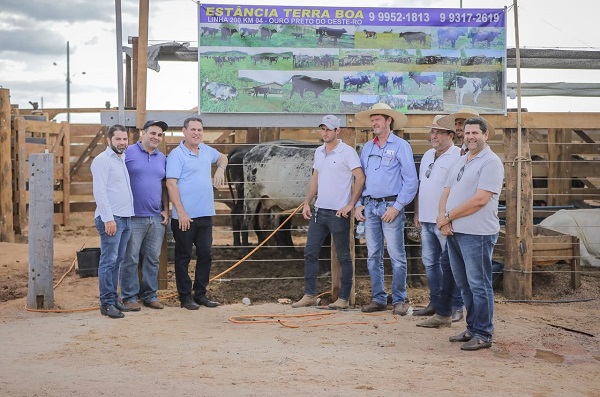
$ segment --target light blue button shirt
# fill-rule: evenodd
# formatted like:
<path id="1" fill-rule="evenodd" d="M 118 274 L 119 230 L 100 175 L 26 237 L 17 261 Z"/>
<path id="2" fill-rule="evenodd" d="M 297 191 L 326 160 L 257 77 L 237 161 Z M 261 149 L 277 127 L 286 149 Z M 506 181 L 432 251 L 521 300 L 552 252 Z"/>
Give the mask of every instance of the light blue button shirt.
<path id="1" fill-rule="evenodd" d="M 416 194 L 418 186 L 418 179 L 412 150 L 408 142 L 391 133 L 385 145 L 381 148 L 372 140 L 368 141 L 362 149 L 360 160 L 365 173 L 366 179 L 362 195 L 362 199 L 368 196 L 375 198 L 380 198 L 397 195 L 397 199 L 393 206 L 398 210 L 402 210 L 406 206 L 411 203 Z"/>

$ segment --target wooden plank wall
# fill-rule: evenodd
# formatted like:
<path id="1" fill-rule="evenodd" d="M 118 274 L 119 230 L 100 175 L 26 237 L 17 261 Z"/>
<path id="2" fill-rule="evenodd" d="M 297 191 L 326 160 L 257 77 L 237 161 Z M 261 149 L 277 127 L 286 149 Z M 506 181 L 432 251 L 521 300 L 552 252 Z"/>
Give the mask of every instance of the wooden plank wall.
<path id="1" fill-rule="evenodd" d="M 13 218 L 15 231 L 21 235 L 27 228 L 28 223 L 29 181 L 28 160 L 30 154 L 48 152 L 54 155 L 54 218 L 54 225 L 67 225 L 70 217 L 70 137 L 69 124 L 65 122 L 59 123 L 27 120 L 23 117 L 15 117 L 12 124 L 13 147 L 11 151 L 13 162 L 13 179 L 15 188 L 13 196 Z"/>

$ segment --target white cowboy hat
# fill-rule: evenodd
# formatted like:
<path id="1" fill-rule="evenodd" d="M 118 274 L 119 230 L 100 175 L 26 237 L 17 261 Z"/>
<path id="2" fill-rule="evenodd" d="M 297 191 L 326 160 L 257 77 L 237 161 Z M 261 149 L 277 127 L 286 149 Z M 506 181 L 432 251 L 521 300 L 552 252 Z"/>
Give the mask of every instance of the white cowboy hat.
<path id="1" fill-rule="evenodd" d="M 438 124 L 438 121 L 444 117 L 446 116 L 442 115 L 436 115 L 433 120 L 432 125 L 426 126 L 426 128 L 430 128 L 434 129 L 452 131 L 450 132 L 455 132 L 454 127 L 454 125 L 452 125 L 452 128 L 448 128 L 447 126 L 443 126 Z"/>
<path id="2" fill-rule="evenodd" d="M 370 116 L 379 114 L 384 115 L 391 117 L 394 121 L 394 129 L 399 129 L 403 127 L 407 124 L 408 120 L 407 116 L 404 114 L 391 108 L 389 105 L 382 103 L 376 103 L 368 110 L 357 113 L 355 117 L 357 121 L 364 125 L 370 125 Z"/>
<path id="3" fill-rule="evenodd" d="M 448 129 L 448 128 L 455 129 L 455 119 L 466 119 L 474 117 L 478 117 L 484 120 L 487 127 L 488 133 L 488 138 L 492 138 L 495 134 L 495 130 L 493 126 L 484 117 L 480 116 L 478 110 L 471 108 L 461 108 L 458 112 L 450 114 L 439 119 L 438 124 Z"/>

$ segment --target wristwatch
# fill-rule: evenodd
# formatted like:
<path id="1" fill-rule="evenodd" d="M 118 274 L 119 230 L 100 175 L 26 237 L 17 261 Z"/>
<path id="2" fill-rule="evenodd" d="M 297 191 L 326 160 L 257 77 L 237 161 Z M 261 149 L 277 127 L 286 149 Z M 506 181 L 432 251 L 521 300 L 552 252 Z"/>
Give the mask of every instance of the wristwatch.
<path id="1" fill-rule="evenodd" d="M 450 215 L 449 211 L 446 211 L 444 215 L 444 218 L 449 221 L 450 221 Z"/>

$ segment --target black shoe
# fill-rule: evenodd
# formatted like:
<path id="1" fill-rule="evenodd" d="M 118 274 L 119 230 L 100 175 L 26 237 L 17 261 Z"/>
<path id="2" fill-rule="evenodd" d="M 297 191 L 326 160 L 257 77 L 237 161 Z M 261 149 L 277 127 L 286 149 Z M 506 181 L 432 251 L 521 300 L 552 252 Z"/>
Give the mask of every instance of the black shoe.
<path id="1" fill-rule="evenodd" d="M 429 304 L 426 308 L 416 311 L 413 312 L 413 316 L 431 316 L 435 314 L 435 308 L 433 305 Z"/>
<path id="2" fill-rule="evenodd" d="M 190 298 L 185 301 L 182 301 L 181 303 L 181 307 L 186 309 L 189 310 L 197 310 L 201 307 L 192 299 Z"/>
<path id="3" fill-rule="evenodd" d="M 474 335 L 472 334 L 467 330 L 466 330 L 460 334 L 453 336 L 449 337 L 449 341 L 452 342 L 467 342 L 473 339 Z"/>
<path id="4" fill-rule="evenodd" d="M 100 309 L 102 315 L 109 316 L 107 317 L 114 318 L 123 318 L 124 314 L 114 305 L 102 305 Z"/>
<path id="5" fill-rule="evenodd" d="M 209 299 L 205 296 L 202 296 L 198 298 L 194 298 L 195 303 L 211 308 L 214 308 L 220 305 L 220 303 L 216 301 L 213 301 Z"/>

